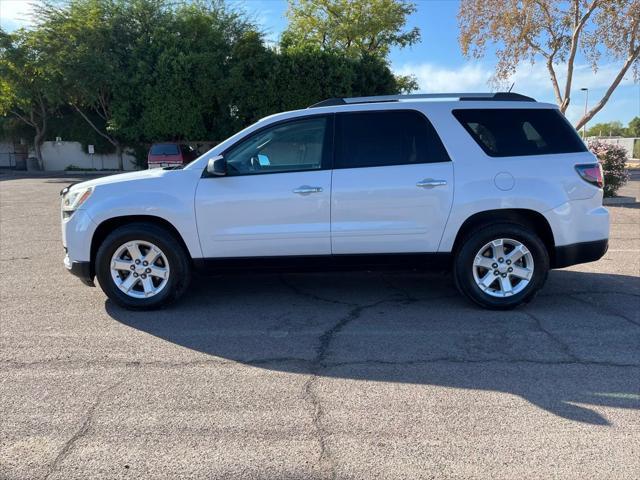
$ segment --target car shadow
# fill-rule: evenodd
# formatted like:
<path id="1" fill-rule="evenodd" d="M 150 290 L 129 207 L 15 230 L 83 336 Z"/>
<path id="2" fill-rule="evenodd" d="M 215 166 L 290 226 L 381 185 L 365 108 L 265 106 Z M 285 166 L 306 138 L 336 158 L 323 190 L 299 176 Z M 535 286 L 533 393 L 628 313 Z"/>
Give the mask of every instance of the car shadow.
<path id="1" fill-rule="evenodd" d="M 515 394 L 555 415 L 573 421 L 606 426 L 610 422 L 597 410 L 600 406 L 640 410 L 640 281 L 639 277 L 560 270 L 551 272 L 546 287 L 531 304 L 512 311 L 496 312 L 479 309 L 458 295 L 449 276 L 419 273 L 365 273 L 229 275 L 196 279 L 190 292 L 176 306 L 156 312 L 130 312 L 106 301 L 108 315 L 125 325 L 197 352 L 262 368 L 335 379 L 406 383 Z"/>

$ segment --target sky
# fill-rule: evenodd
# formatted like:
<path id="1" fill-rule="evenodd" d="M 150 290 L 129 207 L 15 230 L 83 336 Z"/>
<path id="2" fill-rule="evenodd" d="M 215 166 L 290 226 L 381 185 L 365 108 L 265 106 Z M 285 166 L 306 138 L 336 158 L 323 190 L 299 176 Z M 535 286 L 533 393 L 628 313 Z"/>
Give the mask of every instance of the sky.
<path id="1" fill-rule="evenodd" d="M 422 42 L 411 47 L 391 50 L 390 61 L 392 70 L 397 73 L 416 75 L 421 92 L 431 93 L 442 92 L 464 92 L 491 91 L 490 81 L 493 74 L 496 60 L 490 53 L 481 60 L 469 60 L 462 55 L 458 42 L 457 14 L 460 3 L 456 0 L 414 0 L 418 9 L 408 20 L 407 28 L 418 27 L 422 35 Z M 593 72 L 582 56 L 577 56 L 574 77 L 572 102 L 566 114 L 570 121 L 576 122 L 584 111 L 586 96 L 580 88 L 589 88 L 588 106 L 593 105 L 600 99 L 616 73 L 619 64 L 603 60 L 597 73 Z M 233 7 L 245 10 L 264 32 L 268 40 L 276 42 L 286 26 L 287 0 L 227 0 Z M 626 125 L 634 116 L 640 116 L 640 84 L 633 81 L 633 76 L 629 73 L 610 98 L 606 106 L 591 120 L 590 124 L 617 120 Z M 540 62 L 533 65 L 526 64 L 519 67 L 510 82 L 514 82 L 513 91 L 533 97 L 540 101 L 555 102 L 554 96 L 545 66 Z M 31 8 L 29 0 L 0 0 L 0 27 L 10 31 L 29 24 Z M 559 64 L 558 72 L 565 70 Z"/>

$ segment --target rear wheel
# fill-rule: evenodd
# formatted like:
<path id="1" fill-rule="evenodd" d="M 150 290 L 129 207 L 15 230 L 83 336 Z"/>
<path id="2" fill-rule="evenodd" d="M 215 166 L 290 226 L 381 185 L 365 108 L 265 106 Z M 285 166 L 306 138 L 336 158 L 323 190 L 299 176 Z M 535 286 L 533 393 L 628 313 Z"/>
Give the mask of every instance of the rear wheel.
<path id="1" fill-rule="evenodd" d="M 153 224 L 136 223 L 120 227 L 112 232 L 101 245 L 96 256 L 96 275 L 103 290 L 111 300 L 121 306 L 131 309 L 152 309 L 164 306 L 181 296 L 188 286 L 190 278 L 190 263 L 184 248 L 171 233 Z"/>
<path id="2" fill-rule="evenodd" d="M 545 246 L 538 236 L 527 228 L 517 224 L 497 224 L 484 227 L 471 234 L 464 239 L 455 257 L 454 274 L 457 288 L 466 296 L 483 307 L 493 309 L 509 309 L 530 301 L 544 284 L 549 270 L 549 256 Z"/>

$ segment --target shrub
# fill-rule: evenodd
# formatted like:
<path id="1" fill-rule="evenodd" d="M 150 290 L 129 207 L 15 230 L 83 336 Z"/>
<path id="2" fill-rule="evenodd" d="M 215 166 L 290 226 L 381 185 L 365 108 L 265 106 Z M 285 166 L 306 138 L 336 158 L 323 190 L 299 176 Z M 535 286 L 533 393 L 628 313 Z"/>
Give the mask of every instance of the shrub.
<path id="1" fill-rule="evenodd" d="M 640 159 L 640 139 L 636 139 L 634 140 L 633 157 L 635 159 Z"/>
<path id="2" fill-rule="evenodd" d="M 628 182 L 629 175 L 626 169 L 626 163 L 628 159 L 627 152 L 623 147 L 598 141 L 594 141 L 589 144 L 590 150 L 595 154 L 603 168 L 604 176 L 604 197 L 614 197 L 618 189 Z"/>

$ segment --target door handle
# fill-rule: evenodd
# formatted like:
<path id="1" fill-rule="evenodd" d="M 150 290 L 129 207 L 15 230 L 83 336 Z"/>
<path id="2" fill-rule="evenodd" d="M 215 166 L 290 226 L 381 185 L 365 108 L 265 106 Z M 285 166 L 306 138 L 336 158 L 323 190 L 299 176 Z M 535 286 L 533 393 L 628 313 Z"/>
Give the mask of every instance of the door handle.
<path id="1" fill-rule="evenodd" d="M 319 193 L 323 191 L 323 187 L 316 187 L 305 185 L 303 185 L 293 190 L 293 194 L 294 193 L 301 195 L 308 195 L 312 193 Z"/>
<path id="2" fill-rule="evenodd" d="M 433 179 L 429 178 L 430 179 L 425 179 L 417 183 L 416 186 L 422 188 L 432 188 L 438 186 L 443 186 L 447 184 L 446 180 L 437 179 Z"/>

